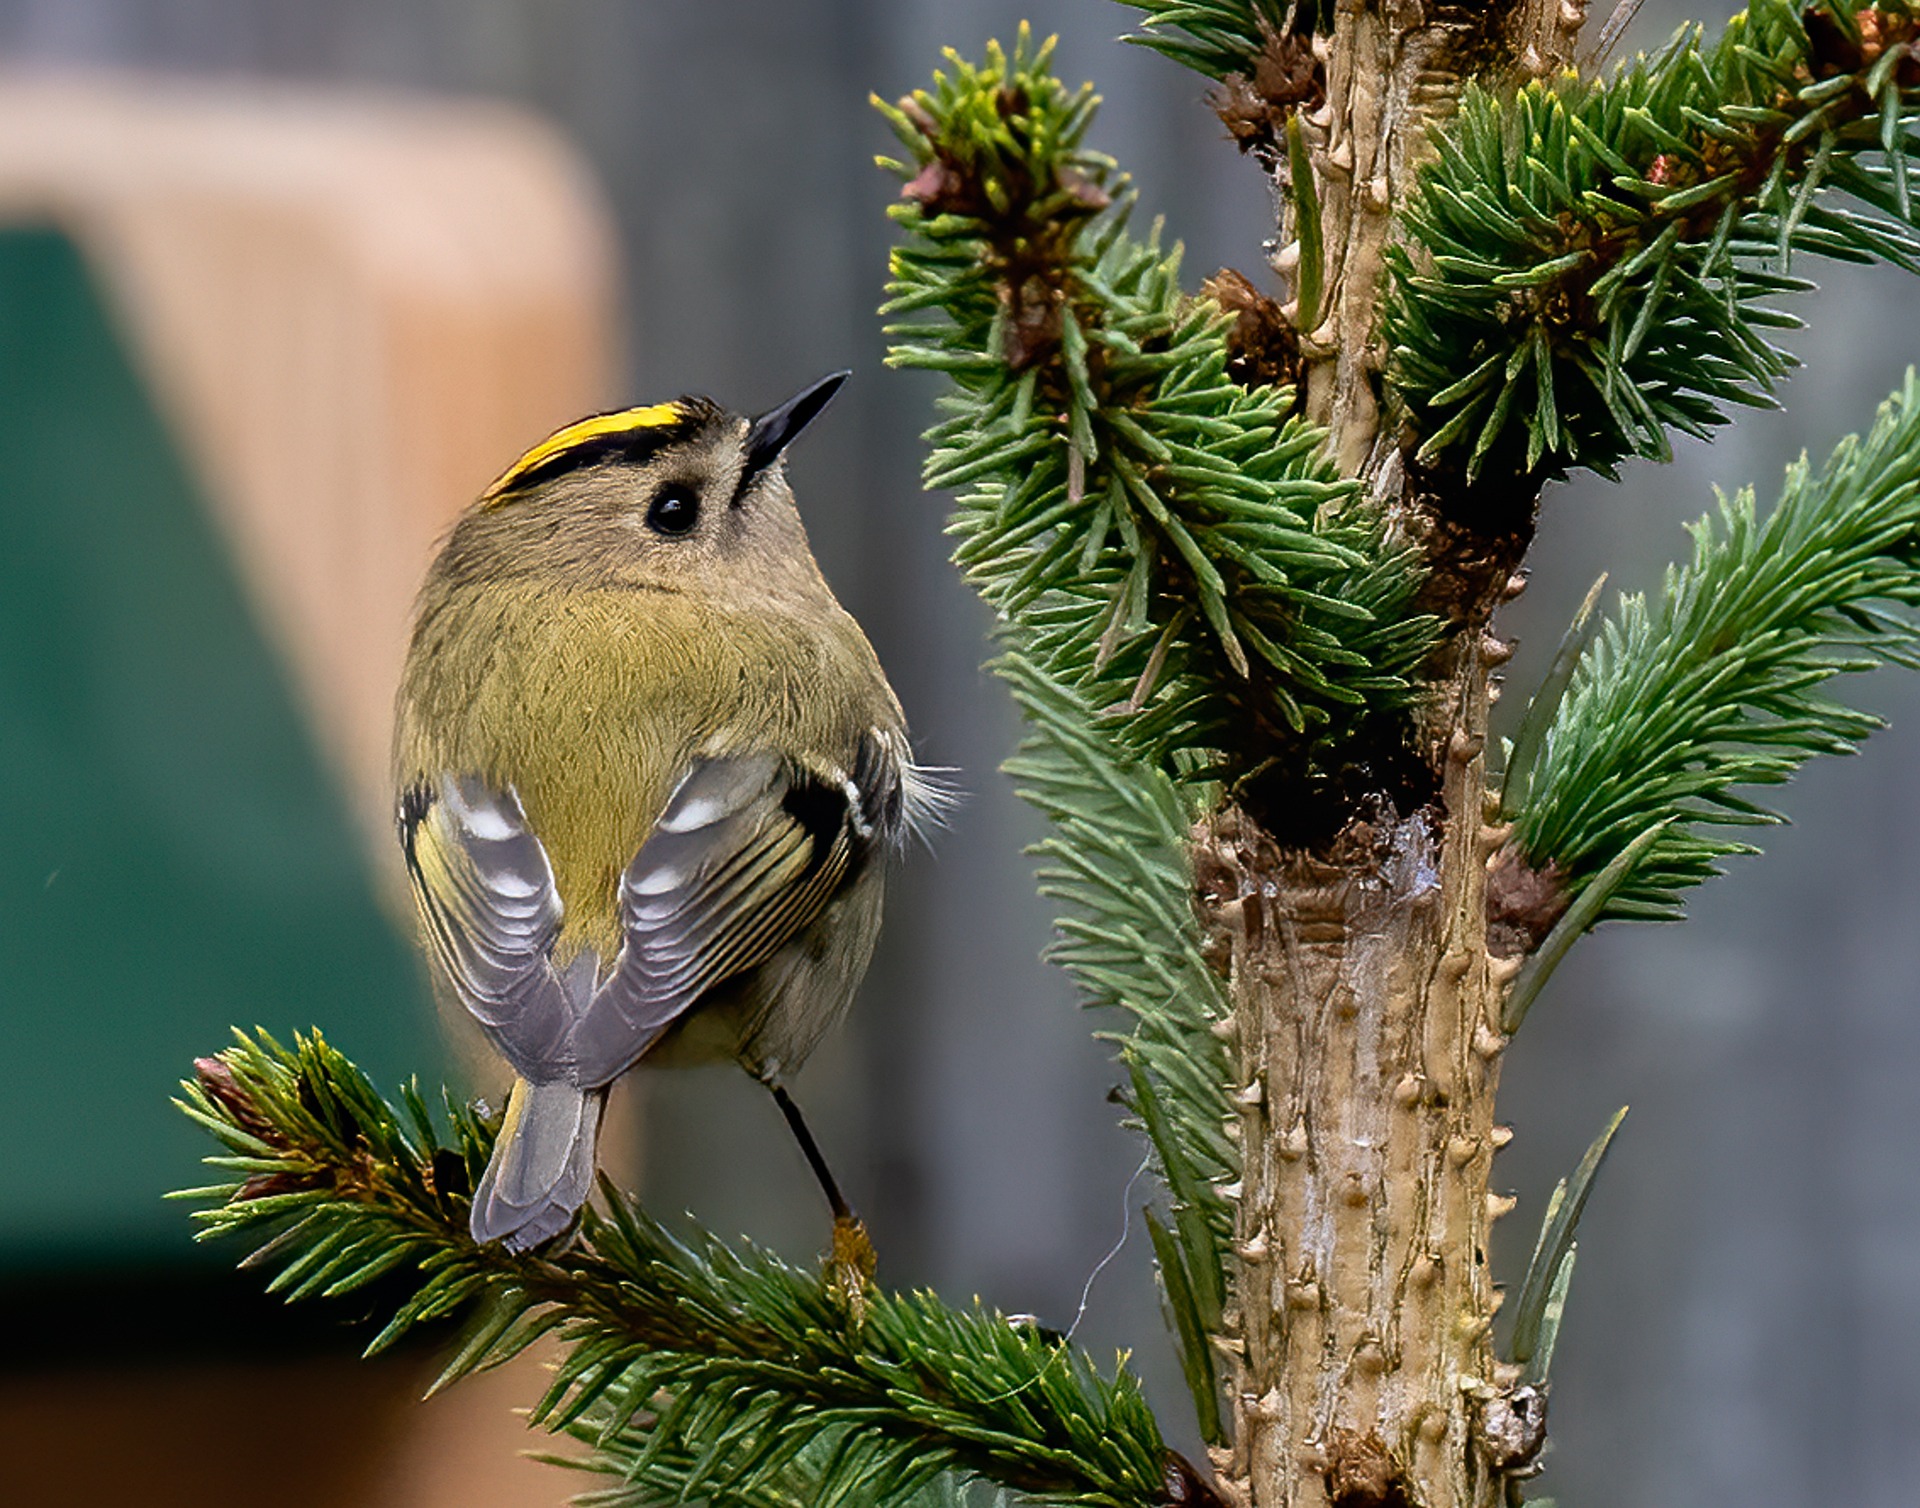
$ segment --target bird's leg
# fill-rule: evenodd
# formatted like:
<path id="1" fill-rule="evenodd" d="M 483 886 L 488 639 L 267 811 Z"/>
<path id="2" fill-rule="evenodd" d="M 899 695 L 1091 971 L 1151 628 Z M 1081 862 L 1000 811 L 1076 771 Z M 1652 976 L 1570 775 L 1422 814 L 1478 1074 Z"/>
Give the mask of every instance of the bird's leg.
<path id="1" fill-rule="evenodd" d="M 836 1223 L 856 1219 L 842 1194 L 797 1105 L 777 1078 L 769 1078 L 764 1081 L 788 1124 L 802 1152 L 825 1195 Z"/>
<path id="2" fill-rule="evenodd" d="M 864 1320 L 867 1307 L 867 1292 L 876 1271 L 876 1256 L 865 1226 L 846 1201 L 797 1104 L 776 1077 L 769 1076 L 763 1079 L 785 1118 L 829 1204 L 834 1223 L 830 1269 L 834 1286 L 844 1295 L 856 1324 Z"/>

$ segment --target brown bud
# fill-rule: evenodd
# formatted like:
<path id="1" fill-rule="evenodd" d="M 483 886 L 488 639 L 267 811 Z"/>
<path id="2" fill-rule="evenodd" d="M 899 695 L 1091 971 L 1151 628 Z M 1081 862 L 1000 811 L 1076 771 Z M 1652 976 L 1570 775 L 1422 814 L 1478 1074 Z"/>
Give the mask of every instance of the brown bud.
<path id="1" fill-rule="evenodd" d="M 1237 270 L 1223 269 L 1203 283 L 1201 293 L 1235 318 L 1227 337 L 1229 370 L 1235 381 L 1243 386 L 1295 384 L 1299 368 L 1299 348 L 1295 331 L 1277 303 Z"/>
<path id="2" fill-rule="evenodd" d="M 1224 76 L 1219 87 L 1209 93 L 1208 102 L 1241 150 L 1263 156 L 1278 153 L 1288 117 L 1297 110 L 1316 108 L 1324 98 L 1324 69 L 1309 43 L 1296 35 L 1269 30 L 1251 73 L 1235 72 Z"/>
<path id="3" fill-rule="evenodd" d="M 1486 896 L 1488 949 L 1497 958 L 1517 958 L 1529 953 L 1541 942 L 1570 904 L 1571 897 L 1559 868 L 1550 862 L 1535 870 L 1516 847 L 1506 846 L 1496 853 L 1488 868 Z"/>
<path id="4" fill-rule="evenodd" d="M 961 175 L 943 160 L 936 157 L 924 165 L 918 174 L 901 189 L 900 198 L 916 201 L 931 213 L 940 213 L 955 209 L 965 185 Z"/>
<path id="5" fill-rule="evenodd" d="M 236 1126 L 247 1134 L 272 1145 L 284 1145 L 284 1139 L 276 1129 L 259 1111 L 250 1093 L 238 1082 L 224 1054 L 195 1059 L 194 1066 L 197 1082 L 203 1093 L 226 1113 Z"/>
<path id="6" fill-rule="evenodd" d="M 1163 1508 L 1224 1508 L 1223 1500 L 1216 1490 L 1185 1457 L 1176 1452 L 1168 1451 L 1163 1468 Z"/>
<path id="7" fill-rule="evenodd" d="M 1079 207 L 1089 213 L 1097 213 L 1109 207 L 1112 202 L 1111 196 L 1106 189 L 1089 177 L 1072 169 L 1062 169 L 1058 176 L 1057 181 L 1061 189 L 1071 197 Z"/>

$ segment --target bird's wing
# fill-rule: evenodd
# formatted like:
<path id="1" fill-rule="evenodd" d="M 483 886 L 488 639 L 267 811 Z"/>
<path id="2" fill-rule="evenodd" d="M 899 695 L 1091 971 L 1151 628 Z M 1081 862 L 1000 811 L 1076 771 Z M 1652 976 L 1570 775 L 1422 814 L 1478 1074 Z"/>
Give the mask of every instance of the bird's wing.
<path id="1" fill-rule="evenodd" d="M 575 1033 L 579 1081 L 586 1088 L 606 1083 L 621 1072 L 710 988 L 763 962 L 814 921 L 865 851 L 869 828 L 860 791 L 850 777 L 832 782 L 799 771 L 772 753 L 704 760 L 683 778 L 621 881 L 620 901 L 624 938 L 620 955 Z"/>
<path id="2" fill-rule="evenodd" d="M 573 1078 L 574 1001 L 549 956 L 560 927 L 562 910 L 549 860 L 512 790 L 496 791 L 475 777 L 442 777 L 435 786 L 417 785 L 402 796 L 398 821 L 408 870 L 431 950 L 461 999 L 521 1077 L 537 1083 Z"/>

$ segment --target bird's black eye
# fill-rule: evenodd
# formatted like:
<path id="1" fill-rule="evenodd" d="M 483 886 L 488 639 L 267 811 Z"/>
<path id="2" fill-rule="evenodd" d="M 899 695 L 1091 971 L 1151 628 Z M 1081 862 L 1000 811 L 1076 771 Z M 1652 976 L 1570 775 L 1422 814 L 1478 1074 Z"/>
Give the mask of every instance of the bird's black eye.
<path id="1" fill-rule="evenodd" d="M 697 525 L 700 509 L 700 500 L 696 491 L 685 483 L 667 483 L 656 491 L 648 509 L 647 524 L 656 532 L 670 536 L 684 536 Z"/>

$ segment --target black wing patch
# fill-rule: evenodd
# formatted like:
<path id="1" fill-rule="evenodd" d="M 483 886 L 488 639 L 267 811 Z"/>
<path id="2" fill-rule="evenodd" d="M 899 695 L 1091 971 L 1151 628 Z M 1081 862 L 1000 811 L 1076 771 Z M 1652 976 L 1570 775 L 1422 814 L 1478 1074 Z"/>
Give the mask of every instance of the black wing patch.
<path id="1" fill-rule="evenodd" d="M 622 879 L 620 897 L 625 942 L 611 974 L 575 1034 L 580 1083 L 589 1087 L 609 1082 L 640 1056 L 657 1035 L 720 982 L 758 966 L 813 921 L 847 876 L 853 838 L 846 796 L 836 787 L 795 775 L 779 757 L 768 754 L 707 761 L 685 777 Z"/>

